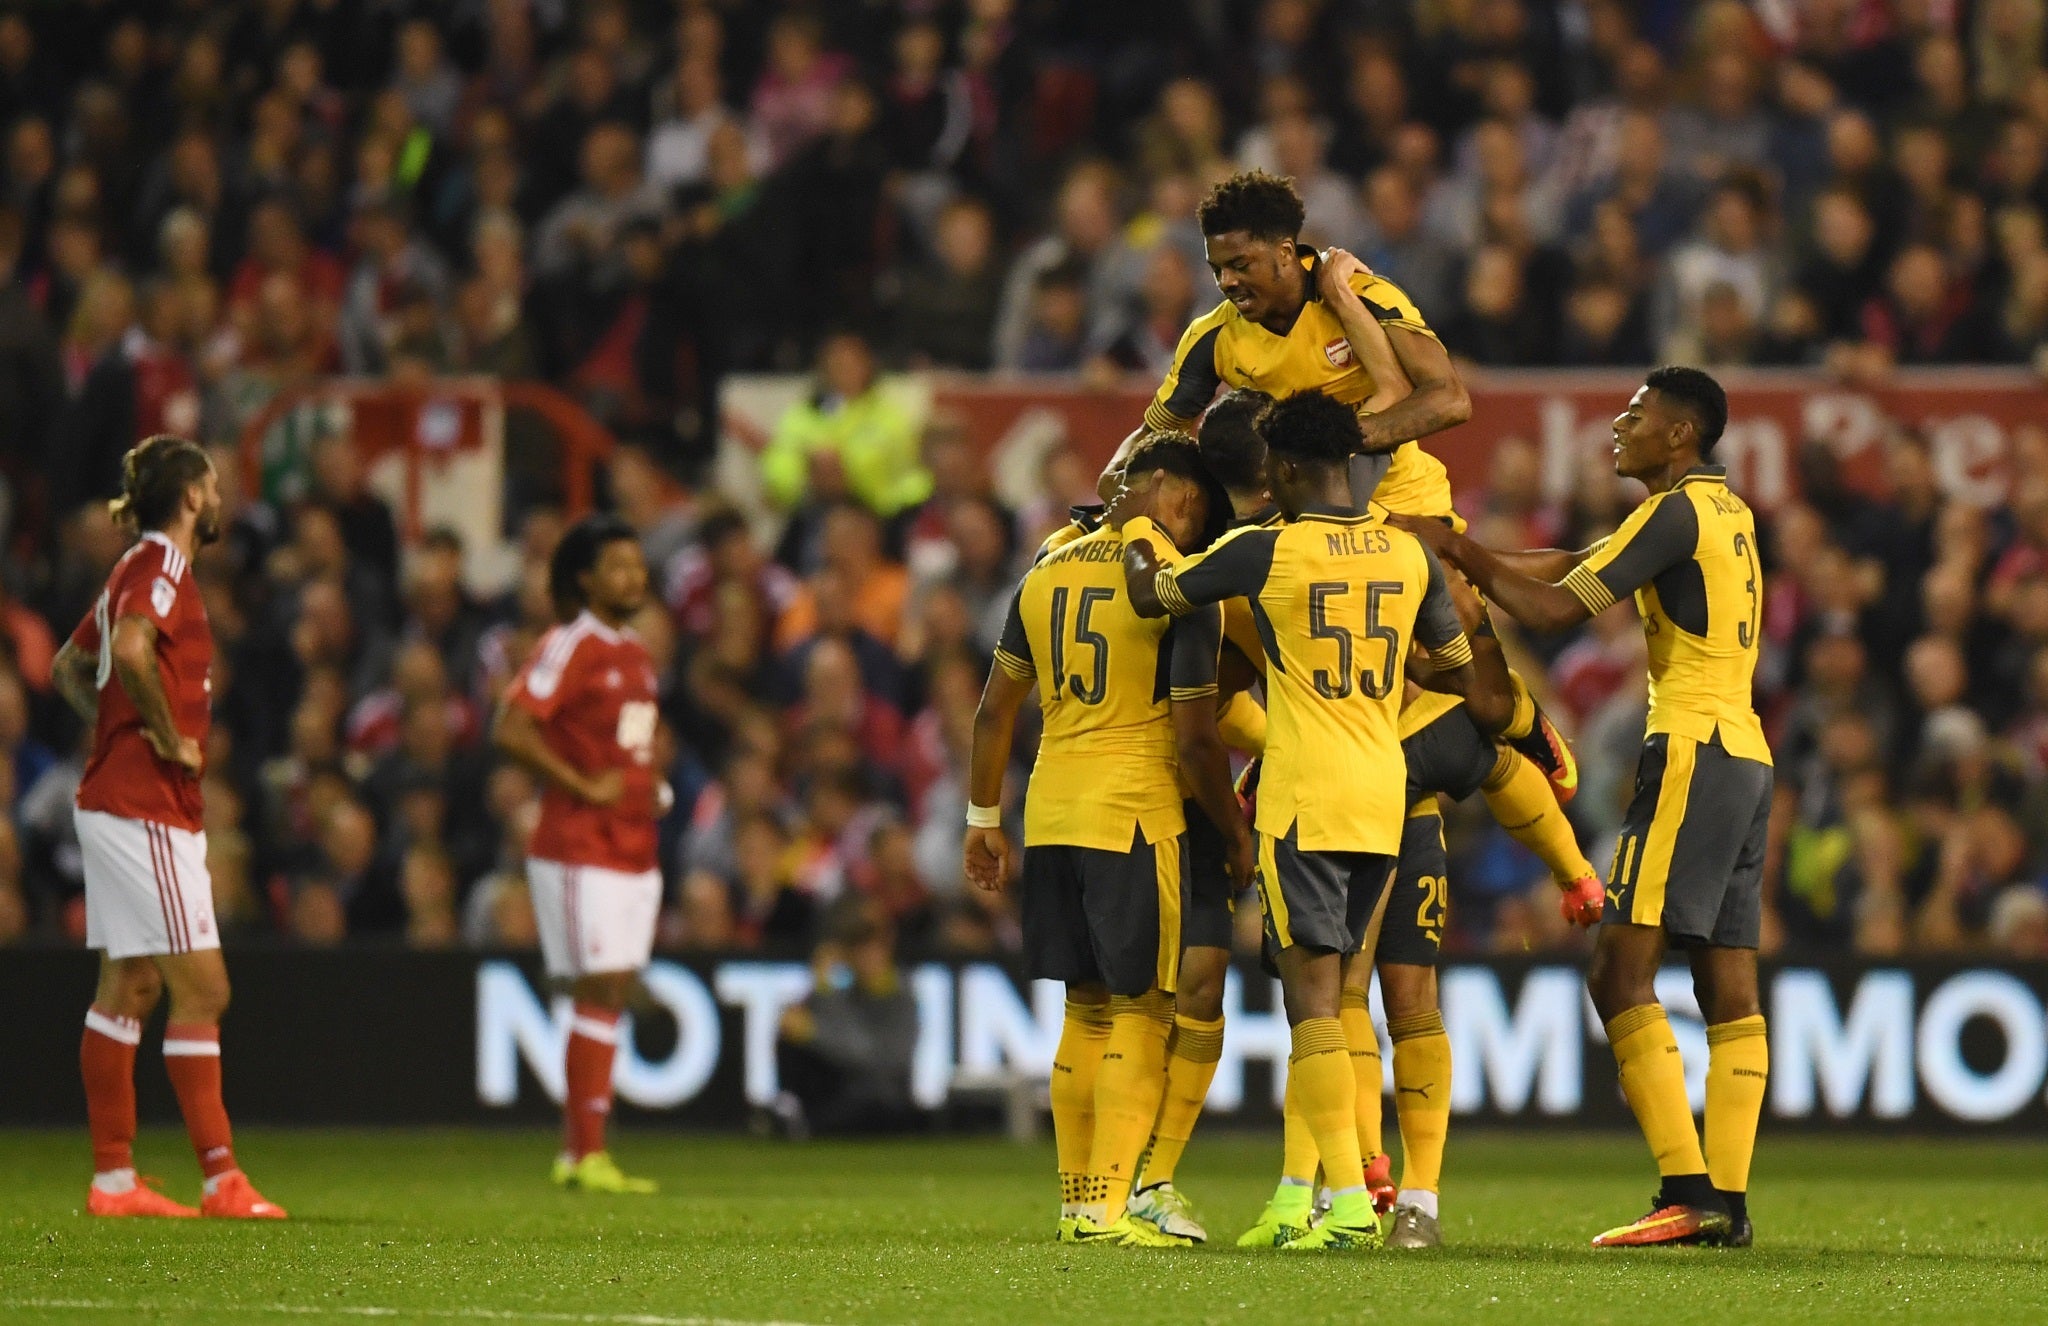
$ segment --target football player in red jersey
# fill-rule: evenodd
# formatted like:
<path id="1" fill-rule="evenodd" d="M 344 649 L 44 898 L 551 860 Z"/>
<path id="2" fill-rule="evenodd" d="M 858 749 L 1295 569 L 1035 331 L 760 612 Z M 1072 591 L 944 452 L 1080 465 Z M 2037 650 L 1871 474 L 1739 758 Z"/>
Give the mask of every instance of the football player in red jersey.
<path id="1" fill-rule="evenodd" d="M 88 943 L 103 952 L 99 983 L 85 1022 L 80 1056 L 96 1165 L 87 1208 L 92 1215 L 283 1218 L 287 1212 L 258 1194 L 236 1163 L 221 1087 L 219 1021 L 230 999 L 207 870 L 200 776 L 210 719 L 212 636 L 190 560 L 221 533 L 221 500 L 216 473 L 200 446 L 169 434 L 144 440 L 123 458 L 123 495 L 112 504 L 116 518 L 142 534 L 112 570 L 103 593 L 60 651 L 53 667 L 57 686 L 93 731 L 91 751 L 76 797 L 75 817 L 85 880 Z M 205 1178 L 200 1208 L 184 1206 L 137 1182 L 132 1160 L 136 1113 L 133 1067 L 142 1025 L 167 988 L 171 1002 L 163 1045 L 165 1062 Z"/>
<path id="2" fill-rule="evenodd" d="M 662 887 L 657 865 L 657 823 L 669 791 L 652 764 L 658 717 L 656 678 L 649 653 L 626 625 L 646 601 L 647 567 L 636 531 L 615 516 L 592 516 L 566 531 L 552 558 L 549 579 L 562 623 L 545 635 L 507 693 L 494 727 L 497 747 L 545 780 L 540 814 L 529 848 L 528 875 L 548 973 L 572 983 L 574 1010 L 565 1063 L 565 1142 L 552 1173 L 557 1184 L 596 1191 L 642 1194 L 656 1190 L 652 1181 L 622 1175 L 605 1148 L 605 1128 L 612 1101 L 612 1068 L 623 1010 L 650 954 Z"/>

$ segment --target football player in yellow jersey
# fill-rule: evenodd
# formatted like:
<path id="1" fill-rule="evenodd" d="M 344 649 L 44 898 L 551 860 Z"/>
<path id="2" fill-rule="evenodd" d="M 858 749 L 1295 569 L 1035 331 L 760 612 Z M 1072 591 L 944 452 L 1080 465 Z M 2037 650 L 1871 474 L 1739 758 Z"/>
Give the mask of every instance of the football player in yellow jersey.
<path id="1" fill-rule="evenodd" d="M 1354 509 L 1369 499 L 1398 514 L 1438 517 L 1461 529 L 1445 468 L 1416 441 L 1468 420 L 1471 401 L 1443 346 L 1404 290 L 1339 248 L 1322 255 L 1298 245 L 1304 207 L 1291 182 L 1254 170 L 1218 183 L 1197 210 L 1211 269 L 1225 301 L 1186 329 L 1169 371 L 1145 413 L 1144 429 L 1189 428 L 1221 387 L 1258 390 L 1276 397 L 1314 389 L 1352 407 L 1360 414 L 1361 453 L 1350 461 Z M 1519 685 L 1518 714 L 1505 733 L 1510 742 L 1545 773 L 1562 805 L 1577 791 L 1576 763 L 1561 735 Z M 1536 818 L 1537 806 L 1488 801 L 1506 825 Z M 1124 453 L 1145 430 L 1128 437 L 1099 480 L 1103 494 L 1113 491 Z"/>
<path id="2" fill-rule="evenodd" d="M 1450 1047 L 1437 1001 L 1436 973 L 1447 912 L 1446 864 L 1436 794 L 1462 799 L 1476 791 L 1517 787 L 1536 810 L 1526 820 L 1502 815 L 1511 834 L 1542 858 L 1571 897 L 1591 896 L 1597 913 L 1600 885 L 1539 771 L 1528 759 L 1481 732 L 1457 696 L 1424 690 L 1410 681 L 1399 722 L 1408 773 L 1410 806 L 1395 880 L 1375 941 L 1347 965 L 1342 1019 L 1357 1081 L 1359 1147 L 1379 1206 L 1392 1208 L 1386 1237 L 1390 1247 L 1429 1247 L 1440 1243 L 1437 1195 L 1449 1122 Z M 1240 524 L 1263 524 L 1279 516 L 1266 489 L 1266 449 L 1254 422 L 1272 398 L 1241 387 L 1222 396 L 1206 413 L 1199 438 L 1204 461 L 1231 500 Z M 1275 1247 L 1309 1226 L 1317 1155 L 1296 1110 L 1288 1111 L 1283 1177 L 1259 1222 L 1239 1240 L 1242 1247 Z M 1367 995 L 1374 968 L 1378 968 L 1394 1050 L 1396 1112 L 1404 1144 L 1401 1183 L 1396 1188 L 1383 1144 L 1383 1071 Z M 1225 602 L 1226 660 L 1239 649 L 1260 665 L 1265 661 L 1245 599 Z M 1472 638 L 1475 656 L 1500 653 L 1473 594 L 1464 589 L 1460 606 L 1467 628 L 1484 632 Z"/>
<path id="3" fill-rule="evenodd" d="M 1301 199 L 1289 181 L 1255 171 L 1234 176 L 1214 188 L 1197 211 L 1212 272 L 1225 301 L 1189 326 L 1144 420 L 1151 428 L 1186 427 L 1201 415 L 1220 386 L 1253 388 L 1278 398 L 1313 389 L 1361 411 L 1361 453 L 1382 457 L 1376 484 L 1354 485 L 1359 503 L 1369 495 L 1393 512 L 1452 517 L 1451 491 L 1443 465 L 1415 442 L 1470 418 L 1472 403 L 1444 348 L 1404 290 L 1352 260 L 1326 273 L 1322 257 L 1296 243 L 1304 213 Z M 1368 319 L 1385 330 L 1390 353 L 1382 359 L 1373 340 L 1356 334 Z M 1409 389 L 1382 396 L 1396 371 Z"/>
<path id="4" fill-rule="evenodd" d="M 1609 875 L 1604 919 L 1587 983 L 1617 1059 L 1623 1090 L 1657 1159 L 1663 1183 L 1648 1215 L 1593 1240 L 1604 1247 L 1689 1241 L 1748 1247 L 1752 1236 L 1745 1195 L 1769 1061 L 1757 979 L 1762 877 L 1773 780 L 1772 757 L 1750 699 L 1760 640 L 1762 586 L 1753 515 L 1711 459 L 1728 417 L 1720 384 L 1696 368 L 1669 367 L 1653 370 L 1614 424 L 1616 471 L 1645 483 L 1651 494 L 1611 537 L 1581 552 L 1496 553 L 1430 522 L 1403 522 L 1469 575 L 1500 608 L 1538 630 L 1565 630 L 1632 593 L 1647 637 L 1650 705 L 1635 789 Z M 1653 983 L 1667 945 L 1687 949 L 1710 1046 L 1703 1146 L 1692 1120 L 1680 1057 Z"/>
<path id="5" fill-rule="evenodd" d="M 1208 1238 L 1191 1205 L 1174 1181 L 1177 1166 L 1190 1140 L 1222 1055 L 1223 993 L 1231 957 L 1236 896 L 1241 889 L 1228 864 L 1228 843 L 1199 805 L 1185 779 L 1183 813 L 1188 826 L 1183 857 L 1180 963 L 1163 1082 L 1163 1100 L 1126 1207 L 1132 1217 L 1174 1237 L 1198 1243 Z M 1236 645 L 1226 638 L 1218 659 L 1219 700 L 1215 726 L 1226 746 L 1256 758 L 1264 749 L 1265 712 L 1247 688 L 1256 674 Z M 1105 506 L 1071 507 L 1069 523 L 1051 532 L 1034 559 L 1039 561 L 1101 528 Z M 1242 639 L 1226 604 L 1224 626 L 1226 636 Z M 1147 434 L 1148 439 L 1168 438 L 1191 444 L 1185 433 Z M 1225 493 L 1211 494 L 1221 511 Z"/>
<path id="6" fill-rule="evenodd" d="M 1256 814 L 1260 860 L 1258 880 L 1270 940 L 1277 951 L 1294 1045 L 1290 1073 L 1334 1194 L 1330 1218 L 1285 1246 L 1350 1250 L 1377 1246 L 1381 1237 L 1356 1133 L 1356 1085 L 1340 1017 L 1343 959 L 1361 945 L 1366 924 L 1391 880 L 1407 806 L 1398 718 L 1411 643 L 1428 648 L 1439 684 L 1466 696 L 1475 721 L 1497 731 L 1514 707 L 1504 668 L 1478 669 L 1439 565 L 1423 546 L 1386 525 L 1381 507 L 1352 512 L 1347 464 L 1359 444 L 1356 412 L 1320 392 L 1305 392 L 1273 404 L 1260 418 L 1269 489 L 1286 522 L 1236 529 L 1204 552 L 1176 566 L 1162 566 L 1159 551 L 1172 542 L 1141 516 L 1125 525 L 1125 567 L 1131 603 L 1138 612 L 1189 615 L 1230 598 L 1248 599 L 1266 663 L 1269 709 L 1267 748 Z"/>
<path id="7" fill-rule="evenodd" d="M 1022 914 L 1028 974 L 1067 984 L 1067 1013 L 1054 1065 L 1052 1099 L 1062 1192 L 1061 1241 L 1174 1247 L 1192 1241 L 1132 1219 L 1126 1209 L 1139 1158 L 1160 1112 L 1175 1014 L 1186 831 L 1183 784 L 1221 837 L 1225 869 L 1241 886 L 1252 875 L 1252 849 L 1216 724 L 1220 611 L 1168 622 L 1135 614 L 1124 590 L 1122 535 L 1106 525 L 1051 550 L 1027 572 L 1013 599 L 973 730 L 964 872 L 981 889 L 1004 887 L 1008 852 L 999 810 L 1017 708 L 1035 689 L 1044 712 L 1044 729 L 1025 804 Z M 1228 506 L 1203 469 L 1191 438 L 1162 435 L 1137 450 L 1122 504 L 1142 503 L 1186 547 L 1201 547 L 1219 528 Z"/>

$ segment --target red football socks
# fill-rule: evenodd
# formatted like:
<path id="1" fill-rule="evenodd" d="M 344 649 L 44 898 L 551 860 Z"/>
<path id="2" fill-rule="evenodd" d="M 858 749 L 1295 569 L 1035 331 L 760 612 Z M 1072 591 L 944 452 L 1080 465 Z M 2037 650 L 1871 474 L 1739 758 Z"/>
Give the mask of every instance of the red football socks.
<path id="1" fill-rule="evenodd" d="M 612 1075 L 621 1013 L 581 1002 L 575 1004 L 565 1059 L 565 1151 L 573 1160 L 604 1149 L 606 1125 L 612 1104 Z"/>
<path id="2" fill-rule="evenodd" d="M 80 1066 L 85 1089 L 95 1172 L 103 1174 L 132 1168 L 132 1146 L 138 1124 L 133 1069 L 142 1028 L 138 1019 L 118 1017 L 95 1006 L 87 1011 L 80 1049 Z"/>
<path id="3" fill-rule="evenodd" d="M 230 1123 L 223 1103 L 219 1035 L 216 1025 L 171 1023 L 166 1027 L 163 1047 L 166 1067 L 204 1176 L 209 1179 L 235 1170 Z"/>

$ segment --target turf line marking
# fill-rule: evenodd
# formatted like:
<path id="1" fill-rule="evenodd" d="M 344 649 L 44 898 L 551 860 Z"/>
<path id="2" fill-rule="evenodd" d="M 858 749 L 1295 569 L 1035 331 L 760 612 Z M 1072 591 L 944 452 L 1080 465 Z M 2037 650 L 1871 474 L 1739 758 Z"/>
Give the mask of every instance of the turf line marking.
<path id="1" fill-rule="evenodd" d="M 808 1326 L 804 1323 L 635 1313 L 579 1313 L 480 1308 L 399 1308 L 363 1305 L 251 1304 L 147 1304 L 81 1299 L 0 1299 L 0 1308 L 48 1311 L 184 1311 L 270 1315 L 411 1319 L 422 1318 L 477 1321 L 568 1323 L 578 1326 Z"/>

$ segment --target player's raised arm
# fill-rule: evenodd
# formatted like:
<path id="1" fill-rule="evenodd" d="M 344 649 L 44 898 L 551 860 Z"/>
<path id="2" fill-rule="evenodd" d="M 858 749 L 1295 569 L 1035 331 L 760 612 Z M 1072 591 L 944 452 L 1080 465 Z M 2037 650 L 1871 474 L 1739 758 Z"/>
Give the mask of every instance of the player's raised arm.
<path id="1" fill-rule="evenodd" d="M 1250 526 L 1233 531 L 1206 551 L 1177 565 L 1169 565 L 1155 550 L 1155 542 L 1171 548 L 1171 542 L 1149 518 L 1135 517 L 1125 525 L 1124 565 L 1127 591 L 1134 609 L 1141 617 L 1186 616 L 1201 608 L 1230 598 L 1257 596 L 1271 567 L 1277 530 Z"/>
<path id="2" fill-rule="evenodd" d="M 1180 771 L 1195 800 L 1224 837 L 1228 867 L 1237 888 L 1250 885 L 1254 859 L 1251 838 L 1233 788 L 1229 756 L 1218 722 L 1218 662 L 1222 644 L 1222 610 L 1212 604 L 1173 623 L 1163 647 L 1170 649 L 1170 700 Z"/>
<path id="3" fill-rule="evenodd" d="M 1340 247 L 1327 250 L 1317 270 L 1318 290 L 1326 305 L 1335 314 L 1355 354 L 1374 383 L 1374 392 L 1357 406 L 1362 416 L 1381 413 L 1412 393 L 1413 387 L 1387 333 L 1353 287 L 1353 277 L 1371 277 L 1370 269 L 1354 255 Z"/>
<path id="4" fill-rule="evenodd" d="M 1409 394 L 1385 410 L 1361 421 L 1363 450 L 1374 453 L 1388 451 L 1405 442 L 1426 437 L 1469 420 L 1472 413 L 1471 399 L 1441 342 L 1430 332 L 1395 322 L 1385 330 L 1404 373 L 1413 388 Z"/>
<path id="5" fill-rule="evenodd" d="M 1035 687 L 1036 669 L 1021 619 L 1021 587 L 1012 598 L 1004 627 L 974 720 L 969 769 L 968 827 L 963 847 L 963 871 L 968 880 L 983 891 L 1000 891 L 1007 880 L 1009 844 L 1000 822 L 1003 787 L 1013 747 L 1017 711 Z"/>

